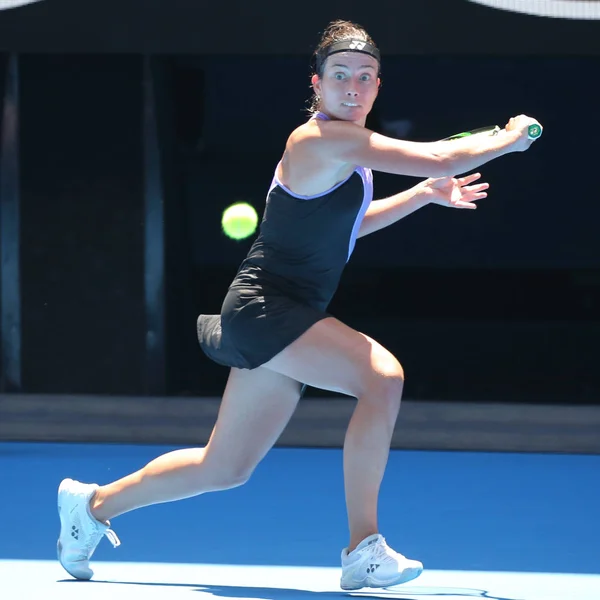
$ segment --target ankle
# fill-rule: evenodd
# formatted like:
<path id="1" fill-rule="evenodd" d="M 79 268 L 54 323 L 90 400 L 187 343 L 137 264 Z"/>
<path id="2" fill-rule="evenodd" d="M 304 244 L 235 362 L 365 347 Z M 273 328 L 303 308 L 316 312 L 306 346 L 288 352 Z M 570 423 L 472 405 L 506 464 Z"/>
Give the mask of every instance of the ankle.
<path id="1" fill-rule="evenodd" d="M 108 518 L 102 514 L 102 506 L 103 504 L 102 495 L 100 492 L 100 488 L 98 488 L 91 497 L 89 501 L 88 507 L 88 511 L 91 517 L 100 522 L 104 524 L 108 524 Z"/>
<path id="2" fill-rule="evenodd" d="M 358 545 L 371 536 L 379 534 L 378 528 L 371 529 L 365 530 L 357 534 L 351 534 L 350 542 L 347 547 L 348 554 L 354 551 L 358 546 Z"/>

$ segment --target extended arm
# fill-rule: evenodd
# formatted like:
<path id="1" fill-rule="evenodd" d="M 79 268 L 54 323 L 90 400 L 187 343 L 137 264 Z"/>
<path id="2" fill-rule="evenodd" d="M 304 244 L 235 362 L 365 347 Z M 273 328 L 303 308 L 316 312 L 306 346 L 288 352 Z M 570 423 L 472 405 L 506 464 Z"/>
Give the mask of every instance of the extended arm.
<path id="1" fill-rule="evenodd" d="M 476 209 L 475 201 L 487 197 L 487 190 L 490 184 L 484 183 L 472 184 L 482 176 L 478 172 L 462 178 L 455 178 L 449 177 L 426 180 L 407 190 L 385 199 L 373 201 L 367 210 L 360 227 L 358 237 L 364 236 L 389 226 L 428 204 L 436 204 L 448 207 L 464 209 Z"/>
<path id="2" fill-rule="evenodd" d="M 507 127 L 494 136 L 472 136 L 452 141 L 418 142 L 399 140 L 382 135 L 350 122 L 342 121 L 324 121 L 315 125 L 301 142 L 305 147 L 305 151 L 314 157 L 325 162 L 333 160 L 342 163 L 360 165 L 374 170 L 394 174 L 421 177 L 441 177 L 455 175 L 472 170 L 496 158 L 512 152 L 524 151 L 533 143 L 528 138 L 528 126 L 536 121 L 528 117 L 520 116 L 510 121 Z"/>

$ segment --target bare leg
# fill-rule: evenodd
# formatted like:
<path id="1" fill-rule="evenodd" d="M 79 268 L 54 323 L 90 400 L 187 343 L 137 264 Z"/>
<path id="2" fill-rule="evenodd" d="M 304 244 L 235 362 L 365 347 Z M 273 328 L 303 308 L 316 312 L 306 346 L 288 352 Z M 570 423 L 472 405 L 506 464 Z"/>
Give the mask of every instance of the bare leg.
<path id="1" fill-rule="evenodd" d="M 402 367 L 392 355 L 374 340 L 348 327 L 336 319 L 328 318 L 319 322 L 287 348 L 264 366 L 319 388 L 340 392 L 359 398 L 346 434 L 344 448 L 344 469 L 346 500 L 350 532 L 349 551 L 353 550 L 365 537 L 378 532 L 377 510 L 379 491 L 387 463 L 392 435 L 400 406 L 404 376 Z"/>
<path id="2" fill-rule="evenodd" d="M 232 368 L 224 394 L 218 418 L 206 448 L 182 449 L 160 456 L 140 470 L 113 483 L 99 488 L 90 504 L 91 511 L 94 517 L 101 521 L 106 521 L 129 511 L 145 506 L 188 498 L 207 492 L 225 489 L 240 485 L 248 479 L 254 469 L 277 440 L 293 414 L 298 402 L 300 385 L 288 377 L 263 368 L 247 371 Z"/>
<path id="3" fill-rule="evenodd" d="M 347 430 L 344 446 L 344 470 L 346 501 L 349 520 L 350 534 L 349 551 L 353 550 L 363 539 L 374 533 L 378 533 L 378 496 L 388 459 L 391 440 L 400 404 L 401 391 L 397 393 L 397 406 L 390 406 L 374 408 L 371 403 L 378 399 L 364 397 L 358 402 Z"/>

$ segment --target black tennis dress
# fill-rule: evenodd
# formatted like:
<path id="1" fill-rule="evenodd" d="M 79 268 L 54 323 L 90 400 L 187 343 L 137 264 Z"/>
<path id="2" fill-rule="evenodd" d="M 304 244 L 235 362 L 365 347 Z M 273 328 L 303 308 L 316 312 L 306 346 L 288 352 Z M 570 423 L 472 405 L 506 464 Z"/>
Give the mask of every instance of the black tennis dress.
<path id="1" fill-rule="evenodd" d="M 287 189 L 275 175 L 267 195 L 264 214 L 257 237 L 229 287 L 219 315 L 199 315 L 197 322 L 198 339 L 203 352 L 217 364 L 244 369 L 254 369 L 268 361 L 300 336 L 315 323 L 329 316 L 327 308 L 337 288 L 345 266 L 353 251 L 359 228 L 373 195 L 372 174 L 370 169 L 357 167 L 349 177 L 329 190 L 316 196 L 300 196 Z M 312 118 L 328 118 L 320 112 Z"/>

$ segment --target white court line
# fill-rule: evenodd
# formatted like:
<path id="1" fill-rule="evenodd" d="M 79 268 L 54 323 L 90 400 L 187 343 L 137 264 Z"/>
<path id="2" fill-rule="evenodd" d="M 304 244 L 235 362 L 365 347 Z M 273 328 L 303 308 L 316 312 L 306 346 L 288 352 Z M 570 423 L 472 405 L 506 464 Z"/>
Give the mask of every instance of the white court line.
<path id="1" fill-rule="evenodd" d="M 507 10 L 512 12 L 525 13 L 530 15 L 556 18 L 588 20 L 600 19 L 600 0 L 469 0 L 474 2 L 495 8 Z"/>
<path id="2" fill-rule="evenodd" d="M 213 600 L 217 598 L 234 598 L 238 600 L 319 600 L 319 596 L 342 598 L 349 596 L 339 588 L 339 568 L 270 566 L 99 562 L 93 564 L 96 574 L 93 582 L 73 582 L 55 561 L 0 561 L 0 584 L 3 598 L 12 600 L 55 599 L 66 600 L 86 598 L 85 600 L 149 598 L 178 598 L 186 595 L 193 600 Z M 600 596 L 600 575 L 459 571 L 430 570 L 409 584 L 383 590 L 361 590 L 350 595 L 409 600 L 459 600 L 467 598 L 487 598 L 491 600 L 598 600 Z"/>

